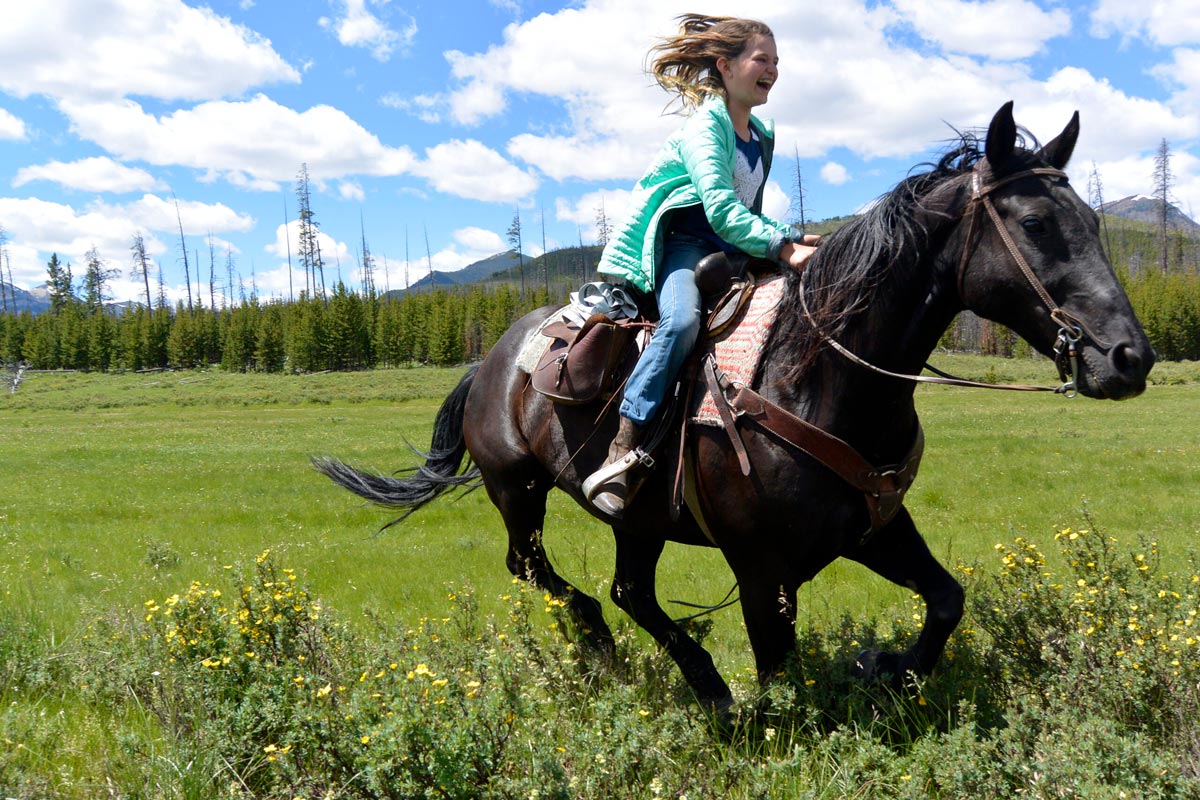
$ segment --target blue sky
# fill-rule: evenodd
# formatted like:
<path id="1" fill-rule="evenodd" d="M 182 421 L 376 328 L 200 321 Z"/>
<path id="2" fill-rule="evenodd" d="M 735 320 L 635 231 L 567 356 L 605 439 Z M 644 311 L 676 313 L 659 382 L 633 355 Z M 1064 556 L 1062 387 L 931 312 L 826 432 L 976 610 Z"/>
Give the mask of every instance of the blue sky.
<path id="1" fill-rule="evenodd" d="M 1175 200 L 1188 214 L 1200 210 L 1200 0 L 1057 2 L 1053 0 L 774 0 L 706 3 L 599 0 L 559 3 L 524 0 L 210 0 L 36 0 L 7 3 L 0 35 L 0 220 L 14 283 L 26 289 L 42 283 L 52 251 L 80 272 L 92 246 L 114 271 L 113 295 L 136 297 L 129 247 L 140 231 L 173 299 L 184 295 L 179 220 L 194 271 L 197 256 L 206 282 L 211 256 L 222 284 L 227 260 L 266 297 L 288 294 L 287 248 L 295 252 L 295 176 L 306 163 L 327 266 L 357 286 L 361 228 L 392 289 L 412 281 L 427 273 L 426 238 L 434 268 L 450 271 L 504 249 L 513 215 L 520 214 L 527 253 L 560 245 L 594 241 L 597 210 L 619 217 L 634 181 L 679 118 L 661 114 L 667 98 L 643 73 L 645 52 L 685 11 L 756 16 L 774 27 L 782 75 L 762 113 L 777 121 L 777 157 L 767 198 L 768 214 L 787 220 L 798 154 L 810 220 L 855 212 L 940 149 L 951 129 L 983 126 L 1003 101 L 1015 100 L 1017 121 L 1048 142 L 1078 108 L 1083 132 L 1069 172 L 1085 199 L 1093 164 L 1107 200 L 1152 191 L 1153 154 L 1164 137 L 1171 145 Z"/>

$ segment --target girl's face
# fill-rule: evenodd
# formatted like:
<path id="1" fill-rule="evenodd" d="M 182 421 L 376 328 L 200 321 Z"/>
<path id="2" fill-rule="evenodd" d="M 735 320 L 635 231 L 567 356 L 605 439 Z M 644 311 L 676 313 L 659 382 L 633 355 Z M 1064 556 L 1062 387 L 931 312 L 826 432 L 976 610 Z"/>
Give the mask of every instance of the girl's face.
<path id="1" fill-rule="evenodd" d="M 767 102 L 770 90 L 778 77 L 778 57 L 774 37 L 759 34 L 750 39 L 741 53 L 733 59 L 720 58 L 716 63 L 725 85 L 727 102 L 730 106 L 747 110 Z"/>

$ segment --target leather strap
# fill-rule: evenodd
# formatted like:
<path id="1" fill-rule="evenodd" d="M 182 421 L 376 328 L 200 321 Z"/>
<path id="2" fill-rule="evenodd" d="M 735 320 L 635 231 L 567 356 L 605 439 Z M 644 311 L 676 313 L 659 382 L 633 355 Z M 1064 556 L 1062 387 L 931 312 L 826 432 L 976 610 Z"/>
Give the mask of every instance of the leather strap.
<path id="1" fill-rule="evenodd" d="M 912 446 L 901 463 L 889 467 L 877 468 L 845 441 L 779 406 L 748 387 L 731 384 L 709 358 L 704 367 L 705 378 L 721 413 L 722 421 L 740 461 L 744 458 L 743 475 L 749 475 L 749 461 L 737 425 L 737 419 L 745 418 L 787 445 L 807 454 L 864 494 L 871 521 L 870 534 L 887 525 L 901 508 L 905 494 L 915 479 L 923 453 L 924 443 L 923 429 L 918 425 Z"/>
<path id="2" fill-rule="evenodd" d="M 736 424 L 734 416 L 724 389 L 731 384 L 717 366 L 715 359 L 710 354 L 705 358 L 702 371 L 709 390 L 712 396 L 722 422 L 722 426 L 728 436 L 739 461 L 740 468 L 743 476 L 749 476 L 751 471 L 750 461 Z"/>

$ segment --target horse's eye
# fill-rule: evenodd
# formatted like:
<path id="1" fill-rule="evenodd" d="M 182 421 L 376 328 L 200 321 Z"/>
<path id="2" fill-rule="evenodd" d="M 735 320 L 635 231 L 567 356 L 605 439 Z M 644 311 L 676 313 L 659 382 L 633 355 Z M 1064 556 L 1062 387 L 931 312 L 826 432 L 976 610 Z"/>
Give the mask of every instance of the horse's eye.
<path id="1" fill-rule="evenodd" d="M 1032 236 L 1042 236 L 1046 231 L 1045 226 L 1041 219 L 1035 216 L 1028 216 L 1021 220 L 1021 225 L 1028 234 Z"/>

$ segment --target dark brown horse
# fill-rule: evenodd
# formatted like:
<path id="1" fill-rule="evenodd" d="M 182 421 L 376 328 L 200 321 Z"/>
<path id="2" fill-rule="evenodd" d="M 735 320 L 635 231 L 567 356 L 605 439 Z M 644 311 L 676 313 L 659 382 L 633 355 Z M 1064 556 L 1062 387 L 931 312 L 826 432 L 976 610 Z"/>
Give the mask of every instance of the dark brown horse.
<path id="1" fill-rule="evenodd" d="M 754 388 L 764 398 L 842 439 L 873 465 L 899 464 L 909 455 L 920 428 L 914 404 L 914 384 L 891 373 L 917 373 L 956 314 L 965 309 L 1009 327 L 1073 375 L 1079 394 L 1117 400 L 1142 393 L 1154 354 L 1099 244 L 1097 217 L 1072 189 L 1063 171 L 1078 138 L 1078 114 L 1049 145 L 1027 148 L 1008 103 L 993 117 L 983 147 L 969 134 L 928 171 L 908 177 L 864 214 L 827 237 L 803 276 L 787 274 L 785 294 Z M 741 605 L 760 680 L 776 675 L 793 649 L 796 589 L 838 557 L 849 558 L 922 595 L 928 610 L 923 631 L 906 653 L 863 653 L 858 665 L 865 678 L 929 673 L 962 615 L 963 589 L 931 554 L 906 509 L 899 508 L 869 537 L 872 516 L 862 490 L 758 425 L 741 419 L 737 427 L 752 469 L 744 476 L 726 431 L 696 425 L 687 440 L 696 490 L 712 541 L 689 511 L 672 518 L 672 469 L 655 469 L 622 520 L 612 525 L 617 547 L 611 598 L 668 651 L 702 702 L 721 708 L 730 702 L 729 690 L 706 651 L 663 611 L 655 595 L 655 570 L 666 541 L 720 547 L 739 585 Z M 317 466 L 341 485 L 382 505 L 412 509 L 479 476 L 502 517 L 509 537 L 508 570 L 563 600 L 592 645 L 611 649 L 612 638 L 598 602 L 557 575 L 541 543 L 547 495 L 556 486 L 586 507 L 579 485 L 602 461 L 618 420 L 609 412 L 596 431 L 600 405 L 556 405 L 529 388 L 529 376 L 513 365 L 527 337 L 554 311 L 535 310 L 511 327 L 479 366 L 469 370 L 438 412 L 431 454 L 414 475 L 402 480 L 357 471 L 331 459 L 317 459 Z M 657 460 L 674 464 L 680 445 L 669 437 Z M 465 453 L 476 467 L 460 473 Z M 842 347 L 876 368 L 848 359 Z"/>

